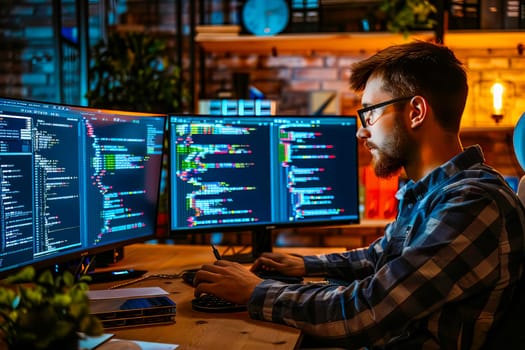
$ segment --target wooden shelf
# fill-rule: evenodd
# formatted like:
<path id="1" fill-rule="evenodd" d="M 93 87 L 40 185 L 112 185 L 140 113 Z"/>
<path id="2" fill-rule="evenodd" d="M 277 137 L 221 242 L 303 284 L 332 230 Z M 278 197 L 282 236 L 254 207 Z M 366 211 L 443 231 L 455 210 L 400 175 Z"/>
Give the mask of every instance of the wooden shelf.
<path id="1" fill-rule="evenodd" d="M 363 51 L 373 52 L 394 44 L 399 44 L 415 40 L 433 41 L 435 37 L 434 32 L 424 32 L 414 33 L 407 38 L 402 35 L 383 32 L 367 33 L 359 33 L 341 33 L 295 34 L 268 36 L 205 34 L 197 34 L 196 41 L 203 49 L 209 52 L 256 53 L 270 53 L 274 54 L 294 52 L 312 53 L 318 51 L 342 52 Z M 453 49 L 517 49 L 519 44 L 525 45 L 525 31 L 497 31 L 470 30 L 466 31 L 447 31 L 444 36 L 444 44 Z"/>
<path id="2" fill-rule="evenodd" d="M 309 34 L 296 34 L 269 36 L 235 35 L 205 34 L 198 34 L 195 40 L 203 49 L 209 52 L 260 53 L 265 53 L 278 54 L 282 52 L 305 52 L 310 53 L 318 51 L 376 51 L 391 45 L 417 40 L 433 41 L 435 37 L 434 32 L 428 32 L 414 33 L 408 37 L 398 34 L 379 32 L 381 33 L 331 33 Z"/>
<path id="3" fill-rule="evenodd" d="M 468 31 L 450 31 L 445 33 L 444 38 L 444 44 L 453 49 L 517 49 L 519 44 L 525 45 L 525 31 L 495 31 L 473 30 Z"/>

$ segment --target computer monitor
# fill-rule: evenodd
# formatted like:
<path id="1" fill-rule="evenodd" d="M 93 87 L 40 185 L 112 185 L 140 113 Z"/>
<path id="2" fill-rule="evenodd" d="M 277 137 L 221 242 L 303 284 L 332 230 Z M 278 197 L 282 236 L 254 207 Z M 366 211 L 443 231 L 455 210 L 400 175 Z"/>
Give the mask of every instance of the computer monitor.
<path id="1" fill-rule="evenodd" d="M 356 117 L 350 116 L 262 116 L 238 117 L 170 114 L 168 119 L 170 162 L 169 171 L 170 197 L 170 227 L 172 234 L 184 232 L 198 232 L 252 231 L 252 259 L 262 252 L 271 250 L 271 236 L 268 231 L 278 228 L 304 225 L 339 225 L 359 222 L 358 176 L 357 141 L 355 136 L 357 129 Z"/>
<path id="2" fill-rule="evenodd" d="M 0 98 L 0 275 L 6 275 L 14 269 L 29 265 L 43 268 L 93 255 L 154 237 L 155 232 L 166 117 L 162 116 L 85 108 L 30 101 Z"/>

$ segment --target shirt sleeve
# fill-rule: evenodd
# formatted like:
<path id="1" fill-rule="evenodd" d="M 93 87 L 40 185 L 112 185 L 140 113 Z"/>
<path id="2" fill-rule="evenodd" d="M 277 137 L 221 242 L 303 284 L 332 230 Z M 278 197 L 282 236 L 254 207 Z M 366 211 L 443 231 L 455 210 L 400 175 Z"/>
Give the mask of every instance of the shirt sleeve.
<path id="1" fill-rule="evenodd" d="M 388 260 L 371 275 L 371 265 L 376 259 L 370 249 L 353 251 L 337 255 L 332 254 L 304 258 L 308 273 L 354 273 L 358 278 L 347 286 L 324 285 L 314 284 L 290 285 L 266 281 L 257 286 L 248 304 L 248 311 L 252 318 L 287 324 L 304 330 L 307 334 L 327 339 L 345 339 L 355 346 L 380 345 L 397 336 L 403 334 L 407 327 L 442 307 L 445 303 L 459 300 L 484 290 L 497 283 L 499 262 L 498 243 L 503 227 L 503 216 L 493 198 L 482 193 L 465 190 L 441 195 L 420 219 L 400 255 Z M 406 230 L 406 227 L 397 227 L 396 230 Z"/>
<path id="2" fill-rule="evenodd" d="M 382 251 L 383 242 L 384 238 L 374 241 L 368 248 L 360 248 L 351 250 L 346 252 L 309 256 L 304 257 L 305 268 L 307 276 L 328 276 L 342 279 L 350 281 L 368 276 L 374 272 L 374 267 L 377 262 L 378 252 Z"/>

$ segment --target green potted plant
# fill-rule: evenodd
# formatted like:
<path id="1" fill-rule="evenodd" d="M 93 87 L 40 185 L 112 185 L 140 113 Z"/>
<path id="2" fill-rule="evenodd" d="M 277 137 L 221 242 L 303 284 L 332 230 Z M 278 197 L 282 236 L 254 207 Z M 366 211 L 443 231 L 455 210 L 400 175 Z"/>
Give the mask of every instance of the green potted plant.
<path id="1" fill-rule="evenodd" d="M 437 21 L 434 16 L 436 15 L 437 11 L 436 7 L 428 0 L 383 0 L 378 9 L 384 14 L 386 23 L 387 30 L 394 33 L 401 33 L 407 37 L 411 31 L 418 30 L 433 30 L 437 24 Z"/>
<path id="2" fill-rule="evenodd" d="M 87 283 L 90 277 L 84 276 L 77 281 L 69 271 L 54 277 L 48 269 L 38 275 L 33 267 L 29 266 L 6 278 L 0 282 L 0 338 L 9 349 L 22 349 L 29 350 L 46 349 L 77 350 L 80 337 L 84 334 L 91 336 L 103 334 L 103 328 L 101 322 L 89 312 L 89 300 L 86 293 L 88 287 Z"/>
<path id="3" fill-rule="evenodd" d="M 91 64 L 89 74 L 91 85 L 86 96 L 91 107 L 95 107 L 140 112 L 150 112 L 159 113 L 178 112 L 183 107 L 179 105 L 179 96 L 184 101 L 188 93 L 185 88 L 179 89 L 179 81 L 181 77 L 180 67 L 175 62 L 175 55 L 170 48 L 168 41 L 144 32 L 124 31 L 113 31 L 108 34 L 107 42 L 101 41 L 93 48 Z"/>

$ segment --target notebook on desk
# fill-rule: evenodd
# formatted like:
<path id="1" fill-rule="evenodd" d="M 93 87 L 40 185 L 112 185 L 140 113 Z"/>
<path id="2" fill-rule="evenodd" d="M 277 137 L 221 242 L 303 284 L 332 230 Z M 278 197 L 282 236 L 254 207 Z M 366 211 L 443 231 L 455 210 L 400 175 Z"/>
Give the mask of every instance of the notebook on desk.
<path id="1" fill-rule="evenodd" d="M 79 340 L 79 349 L 86 350 L 92 350 L 97 348 L 101 345 L 106 342 L 114 336 L 114 334 L 106 333 L 103 334 L 99 336 L 81 336 Z"/>
<path id="2" fill-rule="evenodd" d="M 94 337 L 87 336 L 79 340 L 79 349 L 86 350 L 120 350 L 124 349 L 129 350 L 133 349 L 148 350 L 173 350 L 179 347 L 177 344 L 173 344 L 143 341 L 137 340 L 124 340 L 113 338 L 114 334 L 105 334 Z"/>

